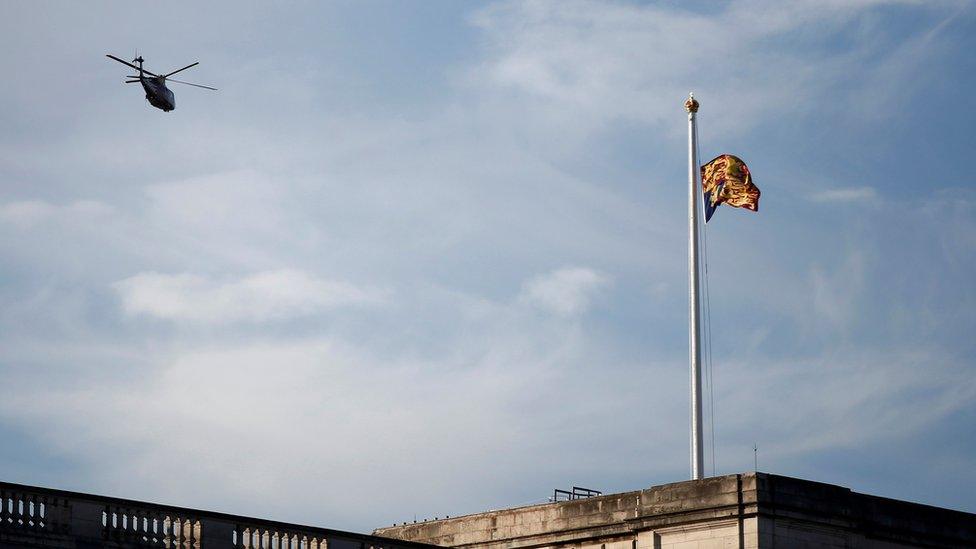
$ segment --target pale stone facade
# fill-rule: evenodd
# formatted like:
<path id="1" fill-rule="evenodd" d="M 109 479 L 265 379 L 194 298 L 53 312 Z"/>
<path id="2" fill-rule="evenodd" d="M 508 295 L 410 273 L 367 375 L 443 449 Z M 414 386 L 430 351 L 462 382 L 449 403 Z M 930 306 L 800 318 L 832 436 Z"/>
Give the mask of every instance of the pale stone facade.
<path id="1" fill-rule="evenodd" d="M 834 548 L 887 549 L 910 547 L 976 547 L 976 515 L 861 494 L 842 487 L 761 473 L 751 473 L 669 484 L 638 491 L 570 501 L 531 506 L 377 529 L 375 535 L 466 549 L 618 549 Z"/>
<path id="2" fill-rule="evenodd" d="M 439 546 L 469 549 L 614 549 L 823 548 L 890 549 L 911 547 L 976 548 L 976 515 L 856 493 L 842 487 L 767 474 L 753 473 L 668 484 L 637 491 L 382 528 L 370 535 L 171 506 L 0 482 L 0 549 L 435 549 Z"/>

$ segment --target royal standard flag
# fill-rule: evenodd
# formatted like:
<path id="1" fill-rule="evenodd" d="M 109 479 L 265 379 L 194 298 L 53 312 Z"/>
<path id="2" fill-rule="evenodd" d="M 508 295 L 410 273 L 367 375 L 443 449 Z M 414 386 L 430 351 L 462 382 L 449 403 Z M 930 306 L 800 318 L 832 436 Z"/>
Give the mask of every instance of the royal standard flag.
<path id="1" fill-rule="evenodd" d="M 758 210 L 760 191 L 752 182 L 750 171 L 744 162 L 734 155 L 724 154 L 717 157 L 701 167 L 701 174 L 706 222 L 710 219 L 719 205 L 725 203 L 731 206 L 745 208 L 754 211 Z"/>

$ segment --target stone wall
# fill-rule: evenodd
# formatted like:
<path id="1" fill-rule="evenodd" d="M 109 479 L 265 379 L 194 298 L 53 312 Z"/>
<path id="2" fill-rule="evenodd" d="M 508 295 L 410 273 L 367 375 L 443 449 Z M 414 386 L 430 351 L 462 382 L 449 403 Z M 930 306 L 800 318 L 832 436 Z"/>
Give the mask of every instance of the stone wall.
<path id="1" fill-rule="evenodd" d="M 469 549 L 676 549 L 845 547 L 890 549 L 898 547 L 976 547 L 976 515 L 856 493 L 843 487 L 762 473 L 749 473 L 662 485 L 642 490 L 586 499 L 517 508 L 376 529 L 376 535 Z"/>

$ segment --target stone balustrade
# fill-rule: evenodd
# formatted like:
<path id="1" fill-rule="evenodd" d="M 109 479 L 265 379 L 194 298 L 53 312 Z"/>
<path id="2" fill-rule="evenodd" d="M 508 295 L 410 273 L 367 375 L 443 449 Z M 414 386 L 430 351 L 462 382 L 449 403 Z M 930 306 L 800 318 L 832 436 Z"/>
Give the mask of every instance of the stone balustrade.
<path id="1" fill-rule="evenodd" d="M 0 549 L 33 548 L 91 549 L 102 548 L 225 549 L 431 549 L 432 545 L 342 531 L 130 500 L 0 482 Z"/>

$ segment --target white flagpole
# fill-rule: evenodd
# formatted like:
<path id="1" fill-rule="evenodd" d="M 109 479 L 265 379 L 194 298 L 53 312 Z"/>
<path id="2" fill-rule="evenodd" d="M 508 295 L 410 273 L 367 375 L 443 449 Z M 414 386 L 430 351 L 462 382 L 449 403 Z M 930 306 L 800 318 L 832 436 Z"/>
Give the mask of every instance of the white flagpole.
<path id="1" fill-rule="evenodd" d="M 689 324 L 691 391 L 691 471 L 693 480 L 702 480 L 704 471 L 701 387 L 701 363 L 699 301 L 699 253 L 698 224 L 699 198 L 696 117 L 699 104 L 690 93 L 684 107 L 688 113 L 689 145 L 689 292 Z"/>

